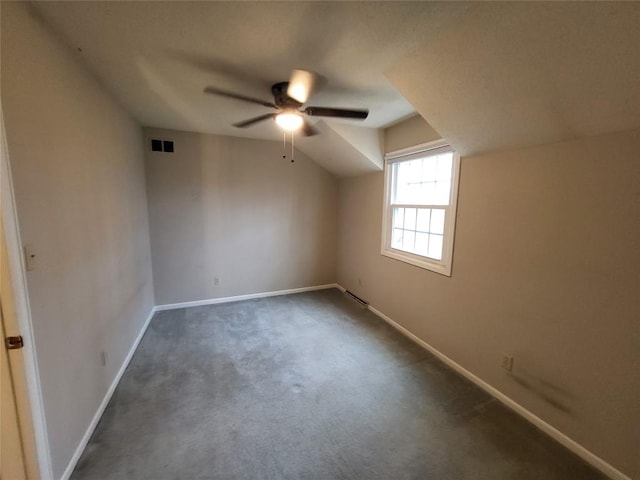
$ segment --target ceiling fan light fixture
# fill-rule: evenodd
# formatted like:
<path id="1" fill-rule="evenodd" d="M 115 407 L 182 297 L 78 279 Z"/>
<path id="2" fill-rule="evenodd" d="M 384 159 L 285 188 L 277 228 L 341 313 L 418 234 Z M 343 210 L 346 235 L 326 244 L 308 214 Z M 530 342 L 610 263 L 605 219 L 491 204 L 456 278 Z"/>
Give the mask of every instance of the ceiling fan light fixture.
<path id="1" fill-rule="evenodd" d="M 303 119 L 301 115 L 296 113 L 288 112 L 284 112 L 276 115 L 275 120 L 278 125 L 283 129 L 289 131 L 295 131 L 299 129 L 303 124 Z"/>

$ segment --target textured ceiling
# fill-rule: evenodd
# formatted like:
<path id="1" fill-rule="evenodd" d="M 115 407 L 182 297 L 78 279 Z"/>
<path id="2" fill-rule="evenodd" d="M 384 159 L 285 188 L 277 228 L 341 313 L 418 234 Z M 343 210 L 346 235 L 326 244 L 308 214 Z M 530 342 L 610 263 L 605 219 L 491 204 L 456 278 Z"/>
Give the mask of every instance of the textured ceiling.
<path id="1" fill-rule="evenodd" d="M 308 105 L 371 109 L 365 122 L 335 119 L 317 120 L 321 136 L 296 139 L 296 146 L 337 176 L 355 175 L 382 168 L 382 150 L 377 129 L 417 112 L 464 155 L 640 127 L 640 21 L 640 2 L 516 2 L 512 3 L 414 2 L 52 2 L 35 2 L 37 13 L 56 31 L 100 81 L 143 126 L 266 139 L 282 140 L 282 132 L 270 121 L 242 130 L 230 124 L 268 112 L 267 108 L 202 93 L 204 86 L 211 85 L 271 101 L 270 85 L 286 80 L 294 67 L 314 71 L 327 78 L 324 87 L 310 98 Z"/>
<path id="2" fill-rule="evenodd" d="M 463 155 L 543 144 L 610 132 L 640 128 L 640 2 L 577 2 L 517 3 L 484 4 L 392 66 L 387 73 L 389 78 L 427 121 Z"/>

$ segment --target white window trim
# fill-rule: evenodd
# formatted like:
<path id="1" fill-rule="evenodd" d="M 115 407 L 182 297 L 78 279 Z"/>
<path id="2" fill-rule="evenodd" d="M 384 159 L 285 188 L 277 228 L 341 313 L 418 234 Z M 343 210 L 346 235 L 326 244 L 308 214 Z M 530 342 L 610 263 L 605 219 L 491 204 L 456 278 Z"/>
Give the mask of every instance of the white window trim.
<path id="1" fill-rule="evenodd" d="M 381 254 L 388 257 L 398 260 L 447 276 L 451 277 L 457 205 L 460 164 L 460 155 L 445 141 L 439 140 L 385 154 L 385 185 L 384 189 Z M 391 223 L 392 219 L 391 206 L 392 170 L 394 162 L 416 158 L 420 158 L 432 150 L 453 150 L 453 166 L 450 205 L 444 207 L 447 212 L 445 220 L 443 251 L 442 260 L 437 260 L 396 249 L 391 247 Z"/>

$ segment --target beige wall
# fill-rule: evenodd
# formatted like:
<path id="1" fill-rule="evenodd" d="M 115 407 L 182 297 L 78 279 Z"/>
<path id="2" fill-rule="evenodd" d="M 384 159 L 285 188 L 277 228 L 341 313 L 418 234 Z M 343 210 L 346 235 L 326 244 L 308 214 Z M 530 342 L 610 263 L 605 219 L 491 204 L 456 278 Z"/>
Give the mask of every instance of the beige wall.
<path id="1" fill-rule="evenodd" d="M 334 283 L 337 234 L 337 180 L 299 151 L 294 164 L 282 158 L 282 143 L 276 142 L 163 130 L 145 129 L 147 182 L 152 253 L 157 305 Z M 169 139 L 175 141 L 175 153 L 150 152 L 149 138 Z"/>
<path id="2" fill-rule="evenodd" d="M 441 138 L 439 134 L 418 114 L 401 122 L 395 124 L 383 130 L 383 143 L 384 153 L 392 152 L 436 140 Z"/>
<path id="3" fill-rule="evenodd" d="M 68 51 L 31 15 L 27 3 L 2 2 L 2 99 L 22 242 L 33 247 L 37 257 L 37 268 L 26 273 L 54 475 L 58 479 L 67 466 L 154 303 L 152 287 L 141 129 L 104 91 Z M 106 368 L 100 364 L 100 351 L 107 351 Z"/>
<path id="4" fill-rule="evenodd" d="M 639 294 L 640 240 L 639 175 L 640 130 L 527 149 L 462 159 L 452 278 L 445 277 L 380 255 L 383 173 L 340 181 L 340 226 L 338 282 L 446 355 L 632 478 L 640 478 L 638 459 L 640 404 L 638 397 L 640 362 Z M 512 376 L 499 367 L 502 352 L 516 357 Z"/>

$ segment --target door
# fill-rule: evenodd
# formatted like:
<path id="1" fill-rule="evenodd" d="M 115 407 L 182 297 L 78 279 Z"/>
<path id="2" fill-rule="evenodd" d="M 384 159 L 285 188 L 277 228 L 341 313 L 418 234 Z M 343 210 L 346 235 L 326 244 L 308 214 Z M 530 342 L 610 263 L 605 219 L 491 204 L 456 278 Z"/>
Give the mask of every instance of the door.
<path id="1" fill-rule="evenodd" d="M 3 343 L 0 354 L 0 426 L 1 430 L 0 439 L 0 479 L 26 480 L 26 468 L 16 402 L 15 391 L 9 365 L 9 354 L 15 353 L 9 351 Z M 6 338 L 6 333 L 1 302 L 0 304 L 0 320 L 2 339 Z"/>
<path id="2" fill-rule="evenodd" d="M 0 480 L 35 480 L 39 477 L 34 433 L 28 397 L 23 349 L 9 349 L 5 341 L 6 336 L 19 336 L 14 297 L 8 261 L 7 247 L 2 223 L 0 220 Z"/>

